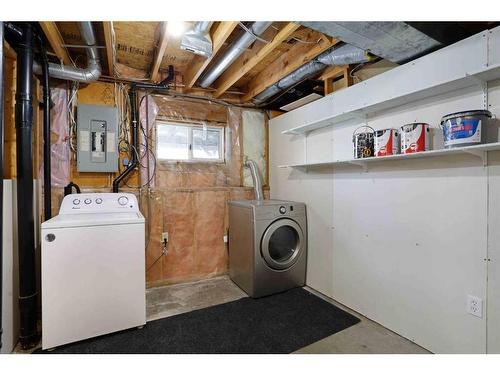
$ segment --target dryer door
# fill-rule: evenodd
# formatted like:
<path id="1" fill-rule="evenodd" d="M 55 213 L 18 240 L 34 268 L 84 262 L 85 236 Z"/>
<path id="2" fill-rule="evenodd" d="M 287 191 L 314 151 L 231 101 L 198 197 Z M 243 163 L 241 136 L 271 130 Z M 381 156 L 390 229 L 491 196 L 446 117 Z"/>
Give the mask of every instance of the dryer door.
<path id="1" fill-rule="evenodd" d="M 284 270 L 290 268 L 297 261 L 299 256 L 306 244 L 305 243 L 303 232 L 300 226 L 294 220 L 283 218 L 272 223 L 266 230 L 262 238 L 261 247 L 261 252 L 264 259 L 268 266 L 277 270 Z"/>

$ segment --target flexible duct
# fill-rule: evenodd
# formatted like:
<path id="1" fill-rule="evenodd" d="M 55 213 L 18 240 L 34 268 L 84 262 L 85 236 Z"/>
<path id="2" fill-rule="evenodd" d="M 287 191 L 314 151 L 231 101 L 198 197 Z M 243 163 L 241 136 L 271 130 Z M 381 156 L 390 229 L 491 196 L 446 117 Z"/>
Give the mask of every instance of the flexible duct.
<path id="1" fill-rule="evenodd" d="M 271 26 L 272 22 L 257 21 L 252 24 L 249 28 L 250 32 L 245 31 L 236 41 L 231 44 L 217 63 L 208 71 L 204 74 L 200 80 L 199 85 L 204 88 L 208 88 L 236 59 L 270 26 Z"/>
<path id="2" fill-rule="evenodd" d="M 332 47 L 304 65 L 300 67 L 291 73 L 263 91 L 252 100 L 256 104 L 261 104 L 270 98 L 282 91 L 287 89 L 304 80 L 312 77 L 324 70 L 327 66 L 336 65 L 343 65 L 367 62 L 373 59 L 368 52 L 348 44 L 345 44 L 339 47 Z"/>
<path id="3" fill-rule="evenodd" d="M 86 49 L 88 60 L 86 68 L 78 68 L 76 67 L 49 63 L 49 74 L 51 77 L 65 80 L 76 81 L 84 83 L 95 81 L 101 76 L 101 66 L 99 60 L 95 37 L 91 22 L 87 21 L 85 22 L 79 22 L 79 29 L 84 42 L 88 47 Z M 34 64 L 34 73 L 41 74 L 42 70 L 41 66 L 37 63 Z"/>
<path id="4" fill-rule="evenodd" d="M 20 340 L 22 348 L 30 348 L 36 343 L 37 339 L 36 325 L 37 321 L 37 301 L 35 255 L 33 196 L 33 107 L 31 90 L 33 83 L 33 32 L 31 24 L 24 24 L 22 39 L 16 46 L 17 58 L 16 96 L 15 113 L 16 139 L 17 200 L 19 271 L 19 296 L 20 318 Z"/>
<path id="5" fill-rule="evenodd" d="M 181 40 L 181 49 L 203 56 L 209 58 L 212 54 L 212 41 L 209 32 L 213 22 L 209 21 L 202 21 L 195 23 L 192 29 L 185 32 Z"/>
<path id="6" fill-rule="evenodd" d="M 250 169 L 250 170 L 252 177 L 254 187 L 255 195 L 255 199 L 259 201 L 261 201 L 264 199 L 263 194 L 262 183 L 259 171 L 257 164 L 254 160 L 249 159 L 245 162 L 245 166 Z"/>

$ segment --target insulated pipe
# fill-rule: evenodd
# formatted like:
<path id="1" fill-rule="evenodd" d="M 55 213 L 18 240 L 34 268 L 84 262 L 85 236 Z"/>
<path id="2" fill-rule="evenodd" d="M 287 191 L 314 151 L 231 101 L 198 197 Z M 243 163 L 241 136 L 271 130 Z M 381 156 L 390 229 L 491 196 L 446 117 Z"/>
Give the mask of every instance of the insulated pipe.
<path id="1" fill-rule="evenodd" d="M 2 324 L 3 312 L 3 140 L 4 118 L 3 89 L 3 71 L 4 55 L 3 51 L 4 29 L 4 25 L 2 21 L 0 21 L 0 353 L 2 346 L 2 338 L 3 328 Z"/>
<path id="2" fill-rule="evenodd" d="M 129 97 L 131 105 L 131 115 L 132 137 L 132 145 L 133 149 L 131 162 L 121 174 L 113 180 L 112 187 L 113 192 L 116 193 L 119 191 L 119 186 L 120 182 L 139 166 L 138 151 L 139 153 L 139 134 L 138 121 L 137 98 L 136 89 L 161 90 L 168 89 L 174 78 L 174 69 L 172 65 L 169 65 L 168 76 L 163 81 L 158 84 L 142 83 L 136 83 L 132 84 L 129 90 Z"/>
<path id="3" fill-rule="evenodd" d="M 314 59 L 303 65 L 271 86 L 266 89 L 254 98 L 253 101 L 256 104 L 261 104 L 278 93 L 287 89 L 304 80 L 314 76 L 323 70 L 328 66 L 335 65 L 343 65 L 367 62 L 373 59 L 368 52 L 349 44 L 345 44 L 339 47 L 335 46 L 322 53 Z"/>
<path id="4" fill-rule="evenodd" d="M 85 44 L 89 47 L 86 49 L 88 58 L 87 67 L 83 69 L 71 66 L 60 65 L 60 64 L 49 63 L 48 70 L 51 77 L 65 80 L 76 81 L 84 83 L 92 82 L 98 80 L 101 74 L 101 68 L 99 60 L 95 37 L 91 22 L 88 21 L 84 22 L 79 22 L 79 26 L 80 32 Z M 42 68 L 39 64 L 35 63 L 34 68 L 35 73 L 41 74 Z"/>
<path id="5" fill-rule="evenodd" d="M 259 201 L 265 200 L 264 199 L 263 195 L 262 182 L 260 176 L 259 170 L 257 164 L 254 160 L 248 159 L 245 163 L 245 167 L 249 168 L 251 173 L 254 187 L 255 195 L 255 199 Z"/>
<path id="6" fill-rule="evenodd" d="M 25 24 L 23 28 L 23 34 L 21 42 L 16 46 L 17 58 L 17 78 L 15 113 L 16 139 L 17 194 L 18 245 L 19 251 L 19 296 L 20 318 L 20 341 L 23 348 L 30 348 L 37 342 L 37 295 L 35 273 L 35 253 L 33 199 L 33 151 L 32 147 L 33 121 L 33 112 L 31 91 L 33 82 L 33 32 L 30 24 Z"/>
<path id="7" fill-rule="evenodd" d="M 199 83 L 200 87 L 207 88 L 247 49 L 273 22 L 256 21 L 249 28 L 252 33 L 245 31 L 243 35 L 229 46 L 225 53 L 213 67 L 203 75 Z"/>
<path id="8" fill-rule="evenodd" d="M 43 86 L 43 149 L 44 171 L 44 183 L 43 187 L 44 195 L 44 219 L 48 220 L 52 217 L 51 212 L 51 152 L 50 145 L 51 147 L 50 136 L 51 121 L 50 112 L 50 100 L 49 73 L 49 65 L 44 41 L 42 37 L 39 38 L 40 45 L 42 66 Z"/>

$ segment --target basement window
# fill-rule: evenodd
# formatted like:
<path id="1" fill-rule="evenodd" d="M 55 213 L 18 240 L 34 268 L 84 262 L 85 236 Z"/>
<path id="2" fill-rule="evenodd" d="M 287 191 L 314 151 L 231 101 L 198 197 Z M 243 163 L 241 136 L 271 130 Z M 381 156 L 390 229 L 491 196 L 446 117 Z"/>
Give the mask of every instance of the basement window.
<path id="1" fill-rule="evenodd" d="M 158 160 L 171 161 L 202 162 L 224 162 L 224 128 L 220 127 L 208 126 L 200 124 L 192 124 L 169 122 L 157 122 L 157 156 Z"/>

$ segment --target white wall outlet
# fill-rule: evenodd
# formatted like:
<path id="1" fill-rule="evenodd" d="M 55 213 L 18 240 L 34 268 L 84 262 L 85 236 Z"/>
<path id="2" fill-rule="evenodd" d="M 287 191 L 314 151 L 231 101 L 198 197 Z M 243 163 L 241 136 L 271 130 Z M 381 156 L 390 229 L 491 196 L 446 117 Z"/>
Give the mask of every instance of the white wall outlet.
<path id="1" fill-rule="evenodd" d="M 226 233 L 223 237 L 223 239 L 224 243 L 228 243 L 228 236 Z"/>
<path id="2" fill-rule="evenodd" d="M 467 306 L 466 308 L 468 313 L 478 317 L 482 318 L 482 306 L 483 302 L 481 298 L 475 296 L 469 295 L 467 297 Z"/>
<path id="3" fill-rule="evenodd" d="M 162 232 L 161 238 L 161 242 L 164 243 L 168 243 L 169 239 L 168 234 L 168 232 Z"/>

